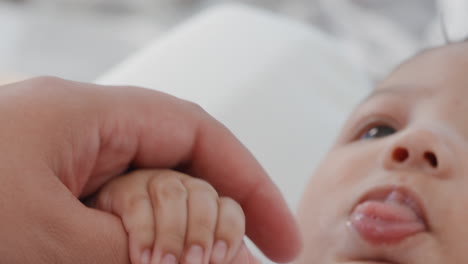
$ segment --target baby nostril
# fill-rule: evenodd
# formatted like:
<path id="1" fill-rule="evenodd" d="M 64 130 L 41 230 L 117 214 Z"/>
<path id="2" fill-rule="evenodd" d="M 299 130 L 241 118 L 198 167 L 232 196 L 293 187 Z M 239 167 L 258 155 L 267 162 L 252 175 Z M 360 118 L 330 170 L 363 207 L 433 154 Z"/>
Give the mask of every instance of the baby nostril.
<path id="1" fill-rule="evenodd" d="M 399 162 L 403 162 L 409 157 L 409 153 L 408 153 L 407 149 L 400 147 L 399 147 L 394 150 L 392 155 L 394 160 Z"/>
<path id="2" fill-rule="evenodd" d="M 430 163 L 432 167 L 437 168 L 438 164 L 438 161 L 436 155 L 433 153 L 428 151 L 424 153 L 424 158 Z"/>

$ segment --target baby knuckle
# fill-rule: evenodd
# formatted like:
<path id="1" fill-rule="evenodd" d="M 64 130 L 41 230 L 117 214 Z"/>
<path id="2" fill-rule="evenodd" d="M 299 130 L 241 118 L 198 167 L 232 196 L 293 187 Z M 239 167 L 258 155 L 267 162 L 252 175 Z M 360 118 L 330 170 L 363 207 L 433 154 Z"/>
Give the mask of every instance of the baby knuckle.
<path id="1" fill-rule="evenodd" d="M 222 224 L 223 225 L 227 228 L 229 228 L 225 231 L 227 231 L 228 235 L 235 236 L 237 236 L 237 234 L 244 234 L 245 232 L 245 223 L 242 219 L 236 218 L 226 218 L 221 221 L 223 221 Z"/>
<path id="2" fill-rule="evenodd" d="M 132 213 L 136 213 L 134 212 L 143 206 L 145 203 L 149 203 L 149 200 L 147 196 L 146 195 L 138 194 L 136 195 L 129 195 L 123 199 L 125 201 L 122 201 L 124 211 Z"/>
<path id="3" fill-rule="evenodd" d="M 234 214 L 240 215 L 243 217 L 244 217 L 244 213 L 242 208 L 240 204 L 235 200 L 229 197 L 220 197 L 220 204 L 223 206 L 230 208 L 230 211 Z"/>
<path id="4" fill-rule="evenodd" d="M 158 199 L 163 200 L 169 200 L 178 199 L 181 197 L 187 197 L 187 191 L 185 187 L 179 179 L 172 178 L 166 177 L 168 178 L 163 178 L 157 181 L 150 181 L 150 187 L 152 192 Z"/>
<path id="5" fill-rule="evenodd" d="M 237 232 L 244 232 L 245 230 L 245 216 L 244 212 L 242 208 L 236 201 L 232 199 L 227 197 L 224 197 L 220 199 L 220 205 L 225 208 L 220 209 L 223 210 L 224 214 L 223 219 L 221 219 L 225 222 L 223 224 L 233 230 Z"/>
<path id="6" fill-rule="evenodd" d="M 209 214 L 204 214 L 194 220 L 194 228 L 199 232 L 203 234 L 208 233 L 212 233 L 214 230 L 216 222 L 215 219 L 209 216 L 207 215 Z"/>
<path id="7" fill-rule="evenodd" d="M 128 226 L 129 232 L 133 232 L 141 237 L 150 237 L 151 232 L 153 232 L 153 229 L 154 227 L 152 223 L 148 221 L 143 221 L 136 223 L 133 225 Z"/>
<path id="8" fill-rule="evenodd" d="M 185 234 L 181 232 L 168 232 L 165 234 L 164 241 L 158 241 L 158 243 L 166 244 L 165 245 L 166 247 L 177 248 L 183 247 L 183 246 L 185 242 Z"/>
<path id="9" fill-rule="evenodd" d="M 202 193 L 210 196 L 217 197 L 218 197 L 218 194 L 214 187 L 204 180 L 192 178 L 193 179 L 186 180 L 184 183 L 188 190 L 189 188 L 190 192 L 193 192 Z"/>
<path id="10" fill-rule="evenodd" d="M 95 208 L 109 211 L 109 210 L 111 207 L 111 203 L 112 199 L 110 198 L 111 196 L 111 194 L 109 190 L 107 189 L 103 189 L 100 194 L 96 197 L 92 198 L 88 201 L 88 205 L 91 207 Z"/>

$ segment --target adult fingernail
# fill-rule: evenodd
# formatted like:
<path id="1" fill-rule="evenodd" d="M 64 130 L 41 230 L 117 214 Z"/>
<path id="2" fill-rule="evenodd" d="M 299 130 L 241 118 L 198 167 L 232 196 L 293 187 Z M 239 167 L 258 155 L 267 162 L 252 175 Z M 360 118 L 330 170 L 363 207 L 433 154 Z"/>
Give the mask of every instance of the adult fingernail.
<path id="1" fill-rule="evenodd" d="M 185 258 L 187 264 L 202 264 L 203 260 L 203 250 L 201 246 L 195 245 L 189 249 L 189 250 L 186 256 L 186 260 Z"/>
<path id="2" fill-rule="evenodd" d="M 211 257 L 212 262 L 217 263 L 222 263 L 223 259 L 224 260 L 227 250 L 227 244 L 223 241 L 217 241 L 214 246 L 213 248 L 212 255 L 212 259 Z"/>
<path id="3" fill-rule="evenodd" d="M 145 249 L 147 250 L 144 250 L 140 258 L 140 260 L 141 264 L 149 264 L 150 262 L 151 257 L 151 253 L 149 249 Z"/>
<path id="4" fill-rule="evenodd" d="M 175 256 L 171 254 L 166 254 L 163 259 L 162 258 L 161 264 L 177 264 L 177 260 Z"/>

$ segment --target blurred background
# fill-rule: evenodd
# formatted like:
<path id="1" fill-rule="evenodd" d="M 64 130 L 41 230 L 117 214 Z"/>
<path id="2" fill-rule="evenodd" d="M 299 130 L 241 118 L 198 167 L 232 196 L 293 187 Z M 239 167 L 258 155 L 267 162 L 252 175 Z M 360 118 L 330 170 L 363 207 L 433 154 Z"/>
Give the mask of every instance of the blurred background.
<path id="1" fill-rule="evenodd" d="M 142 47 L 149 41 L 160 36 L 185 19 L 208 7 L 227 1 L 215 0 L 0 0 L 0 80 L 48 74 L 81 81 L 92 81 L 98 76 L 136 50 Z M 457 10 L 447 6 L 455 0 L 408 0 L 245 0 L 238 1 L 290 17 L 321 29 L 345 44 L 346 51 L 368 74 L 371 79 L 378 79 L 396 64 L 422 48 L 443 43 L 440 25 L 440 10 Z M 456 15 L 444 15 L 453 20 L 450 24 L 456 24 Z"/>

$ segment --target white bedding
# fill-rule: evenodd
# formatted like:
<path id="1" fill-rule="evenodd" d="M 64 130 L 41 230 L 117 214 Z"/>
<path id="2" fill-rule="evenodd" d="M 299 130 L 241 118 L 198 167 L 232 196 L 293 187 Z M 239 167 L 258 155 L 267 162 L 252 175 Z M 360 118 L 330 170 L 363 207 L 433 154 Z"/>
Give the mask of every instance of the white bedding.
<path id="1" fill-rule="evenodd" d="M 241 5 L 229 4 L 210 9 L 181 25 L 162 38 L 158 39 L 102 76 L 97 82 L 104 84 L 126 84 L 142 86 L 159 90 L 196 102 L 232 130 L 254 154 L 283 192 L 289 205 L 294 209 L 300 197 L 304 185 L 319 160 L 332 142 L 342 122 L 351 108 L 370 88 L 370 82 L 341 51 L 342 47 L 333 39 L 311 27 L 276 15 Z"/>

